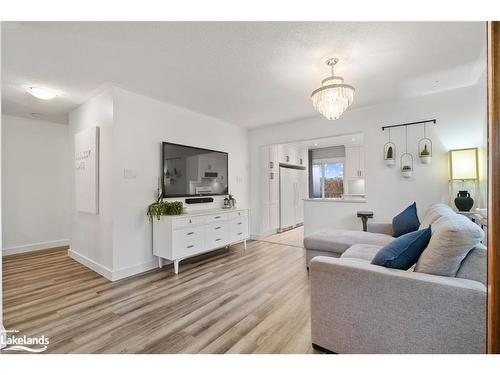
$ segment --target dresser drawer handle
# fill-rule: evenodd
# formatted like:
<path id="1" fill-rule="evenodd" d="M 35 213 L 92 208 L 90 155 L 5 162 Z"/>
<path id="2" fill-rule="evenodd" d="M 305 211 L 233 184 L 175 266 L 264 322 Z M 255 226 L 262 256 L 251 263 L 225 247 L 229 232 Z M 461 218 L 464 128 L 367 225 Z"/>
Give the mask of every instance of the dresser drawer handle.
<path id="1" fill-rule="evenodd" d="M 187 246 L 187 248 L 193 248 L 194 246 L 195 245 L 191 245 Z"/>
<path id="2" fill-rule="evenodd" d="M 219 226 L 214 228 L 216 229 L 215 230 L 221 229 L 221 227 Z"/>
<path id="3" fill-rule="evenodd" d="M 219 238 L 215 239 L 215 241 L 220 241 L 221 239 L 222 238 Z"/>
<path id="4" fill-rule="evenodd" d="M 190 218 L 189 223 L 192 223 L 192 220 Z"/>
<path id="5" fill-rule="evenodd" d="M 242 235 L 244 233 L 240 232 L 238 233 L 236 234 L 238 235 Z"/>
<path id="6" fill-rule="evenodd" d="M 242 222 L 239 222 L 236 224 L 241 225 L 242 225 Z"/>
<path id="7" fill-rule="evenodd" d="M 219 216 L 217 216 L 213 218 L 217 219 L 220 219 L 222 217 Z"/>
<path id="8" fill-rule="evenodd" d="M 195 233 L 193 232 L 189 232 L 185 235 L 192 235 Z"/>

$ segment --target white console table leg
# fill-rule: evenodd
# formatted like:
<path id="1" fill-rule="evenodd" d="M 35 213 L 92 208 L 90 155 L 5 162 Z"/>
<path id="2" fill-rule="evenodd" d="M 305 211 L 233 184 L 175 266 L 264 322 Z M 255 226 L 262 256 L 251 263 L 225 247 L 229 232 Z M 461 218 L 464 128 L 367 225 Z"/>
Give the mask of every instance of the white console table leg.
<path id="1" fill-rule="evenodd" d="M 179 264 L 180 260 L 174 260 L 174 273 L 177 274 L 178 274 L 179 268 Z"/>
<path id="2" fill-rule="evenodd" d="M 247 240 L 244 240 L 244 250 L 248 249 L 247 248 Z"/>

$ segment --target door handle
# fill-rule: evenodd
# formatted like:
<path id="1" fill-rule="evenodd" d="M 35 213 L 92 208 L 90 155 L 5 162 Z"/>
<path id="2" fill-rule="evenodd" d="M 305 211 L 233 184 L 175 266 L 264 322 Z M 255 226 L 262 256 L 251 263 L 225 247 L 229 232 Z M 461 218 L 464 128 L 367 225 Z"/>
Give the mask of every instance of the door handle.
<path id="1" fill-rule="evenodd" d="M 219 226 L 214 228 L 216 229 L 215 230 L 221 229 L 221 227 Z"/>
<path id="2" fill-rule="evenodd" d="M 185 235 L 190 235 L 194 234 L 194 232 L 189 232 Z"/>
<path id="3" fill-rule="evenodd" d="M 269 168 L 272 169 L 274 168 L 274 164 L 271 160 L 271 162 L 269 162 Z"/>
<path id="4" fill-rule="evenodd" d="M 236 224 L 240 225 L 243 223 L 241 222 L 239 222 Z"/>
<path id="5" fill-rule="evenodd" d="M 191 248 L 195 246 L 194 245 L 191 245 L 187 246 L 187 248 Z"/>
<path id="6" fill-rule="evenodd" d="M 219 217 L 221 216 L 217 216 L 213 218 L 218 219 L 221 218 Z"/>
<path id="7" fill-rule="evenodd" d="M 242 235 L 242 232 L 238 232 L 240 233 L 237 233 L 237 235 Z"/>
<path id="8" fill-rule="evenodd" d="M 275 179 L 274 178 L 274 174 L 272 173 L 268 174 L 270 175 L 269 178 L 271 180 Z"/>
<path id="9" fill-rule="evenodd" d="M 220 241 L 221 239 L 222 238 L 219 238 L 215 239 L 215 241 Z"/>

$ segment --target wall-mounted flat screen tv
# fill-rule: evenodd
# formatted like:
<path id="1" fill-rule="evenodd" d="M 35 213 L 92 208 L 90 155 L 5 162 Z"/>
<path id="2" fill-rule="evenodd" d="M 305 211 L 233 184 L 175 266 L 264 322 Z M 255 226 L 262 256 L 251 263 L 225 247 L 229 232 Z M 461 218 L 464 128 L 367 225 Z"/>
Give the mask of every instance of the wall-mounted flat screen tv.
<path id="1" fill-rule="evenodd" d="M 228 154 L 224 152 L 164 142 L 162 144 L 162 174 L 163 194 L 164 198 L 175 197 L 198 196 L 224 195 L 228 193 Z"/>

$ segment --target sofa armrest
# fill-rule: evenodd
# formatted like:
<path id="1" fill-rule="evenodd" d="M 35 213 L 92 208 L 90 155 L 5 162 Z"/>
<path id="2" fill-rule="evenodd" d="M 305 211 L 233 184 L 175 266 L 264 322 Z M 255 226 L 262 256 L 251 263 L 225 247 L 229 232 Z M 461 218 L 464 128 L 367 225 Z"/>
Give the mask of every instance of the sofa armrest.
<path id="1" fill-rule="evenodd" d="M 477 281 L 439 276 L 407 271 L 384 268 L 359 259 L 342 258 L 316 257 L 310 262 L 311 292 L 311 331 L 313 343 L 338 353 L 486 353 L 486 287 Z"/>
<path id="2" fill-rule="evenodd" d="M 368 232 L 377 233 L 387 234 L 392 236 L 393 231 L 392 228 L 392 224 L 390 223 L 386 223 L 368 222 L 367 225 L 367 230 Z"/>

